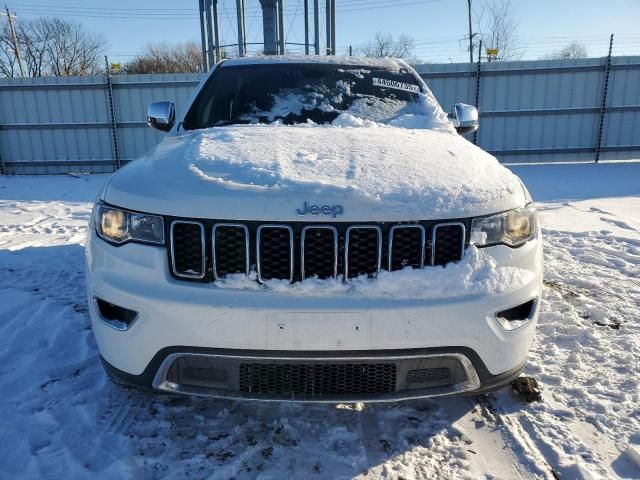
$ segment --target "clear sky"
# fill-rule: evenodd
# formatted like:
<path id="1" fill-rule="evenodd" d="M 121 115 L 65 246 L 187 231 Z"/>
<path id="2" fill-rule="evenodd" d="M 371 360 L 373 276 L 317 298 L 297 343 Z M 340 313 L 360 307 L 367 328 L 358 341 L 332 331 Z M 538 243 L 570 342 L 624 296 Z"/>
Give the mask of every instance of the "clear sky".
<path id="1" fill-rule="evenodd" d="M 88 30 L 102 33 L 108 41 L 107 52 L 111 61 L 126 61 L 149 42 L 199 40 L 198 0 L 56 0 L 9 0 L 7 4 L 20 19 L 56 15 L 81 22 Z M 609 34 L 615 33 L 614 55 L 640 55 L 640 0 L 513 0 L 515 18 L 518 22 L 524 59 L 537 59 L 546 52 L 560 48 L 573 40 L 584 43 L 590 56 L 606 56 Z M 463 50 L 462 39 L 467 33 L 467 0 L 336 0 L 337 18 L 336 41 L 339 53 L 347 53 L 349 45 L 356 46 L 371 39 L 377 31 L 411 35 L 416 41 L 415 55 L 427 62 L 462 62 L 468 60 L 468 53 Z M 303 0 L 285 0 L 287 42 L 304 43 L 303 16 Z M 236 43 L 235 0 L 218 0 L 223 44 Z M 246 23 L 249 42 L 261 42 L 262 34 L 259 0 L 245 0 L 247 16 Z M 473 0 L 474 9 L 480 11 L 485 0 Z M 291 45 L 290 51 L 298 51 L 302 48 Z M 259 45 L 253 45 L 250 50 L 259 50 Z"/>

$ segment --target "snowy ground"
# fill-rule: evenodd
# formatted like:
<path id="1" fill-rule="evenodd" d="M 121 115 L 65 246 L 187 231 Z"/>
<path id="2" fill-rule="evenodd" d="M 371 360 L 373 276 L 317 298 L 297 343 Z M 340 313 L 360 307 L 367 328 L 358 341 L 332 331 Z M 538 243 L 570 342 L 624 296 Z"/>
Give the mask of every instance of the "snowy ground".
<path id="1" fill-rule="evenodd" d="M 545 296 L 537 335 L 527 372 L 541 381 L 544 402 L 527 405 L 507 390 L 488 396 L 368 406 L 355 405 L 323 406 L 243 403 L 147 394 L 121 388 L 109 382 L 102 371 L 90 327 L 84 293 L 83 236 L 92 201 L 107 176 L 0 177 L 0 440 L 0 478 L 306 478 L 619 478 L 640 478 L 640 464 L 632 462 L 629 447 L 640 450 L 640 164 L 628 164 L 516 167 L 540 205 L 545 241 Z"/>

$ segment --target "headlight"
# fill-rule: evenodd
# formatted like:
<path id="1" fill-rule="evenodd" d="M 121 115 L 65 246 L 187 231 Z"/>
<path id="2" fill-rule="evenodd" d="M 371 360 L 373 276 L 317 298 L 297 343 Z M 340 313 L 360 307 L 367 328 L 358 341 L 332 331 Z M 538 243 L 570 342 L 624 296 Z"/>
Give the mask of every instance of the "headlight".
<path id="1" fill-rule="evenodd" d="M 512 247 L 518 246 L 535 237 L 537 225 L 537 216 L 535 208 L 532 205 L 522 208 L 486 217 L 473 219 L 472 224 L 470 242 L 477 246 L 485 246 L 497 244 L 505 244 Z"/>
<path id="2" fill-rule="evenodd" d="M 131 212 L 99 203 L 95 208 L 95 216 L 94 221 L 97 234 L 102 238 L 110 243 L 121 244 L 130 241 L 158 244 L 164 244 L 164 227 L 162 217 L 154 215 Z"/>

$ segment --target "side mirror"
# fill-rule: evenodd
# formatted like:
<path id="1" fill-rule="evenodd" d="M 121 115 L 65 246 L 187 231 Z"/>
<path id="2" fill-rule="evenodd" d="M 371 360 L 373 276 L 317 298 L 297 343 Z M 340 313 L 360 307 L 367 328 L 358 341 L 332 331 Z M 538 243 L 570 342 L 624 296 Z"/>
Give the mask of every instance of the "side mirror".
<path id="1" fill-rule="evenodd" d="M 167 132 L 171 129 L 175 121 L 175 106 L 173 102 L 168 101 L 152 102 L 148 108 L 147 117 L 147 125 L 152 128 L 162 131 Z"/>
<path id="2" fill-rule="evenodd" d="M 456 103 L 453 107 L 452 113 L 448 117 L 452 119 L 452 122 L 458 133 L 462 135 L 475 132 L 479 127 L 479 117 L 477 108 L 474 106 L 462 103 Z"/>

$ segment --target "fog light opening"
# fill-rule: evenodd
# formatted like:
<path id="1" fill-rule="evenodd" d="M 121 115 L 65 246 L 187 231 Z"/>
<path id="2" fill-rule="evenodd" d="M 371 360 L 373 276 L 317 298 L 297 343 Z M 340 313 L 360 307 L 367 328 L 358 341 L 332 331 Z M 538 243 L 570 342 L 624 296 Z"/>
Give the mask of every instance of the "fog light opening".
<path id="1" fill-rule="evenodd" d="M 533 317 L 535 312 L 537 301 L 536 299 L 532 299 L 520 305 L 496 313 L 496 318 L 506 330 L 514 330 L 521 327 L 530 321 Z"/>
<path id="2" fill-rule="evenodd" d="M 94 300 L 98 315 L 101 321 L 112 328 L 123 331 L 129 329 L 136 320 L 138 316 L 138 312 L 111 303 L 99 298 L 95 297 Z"/>

